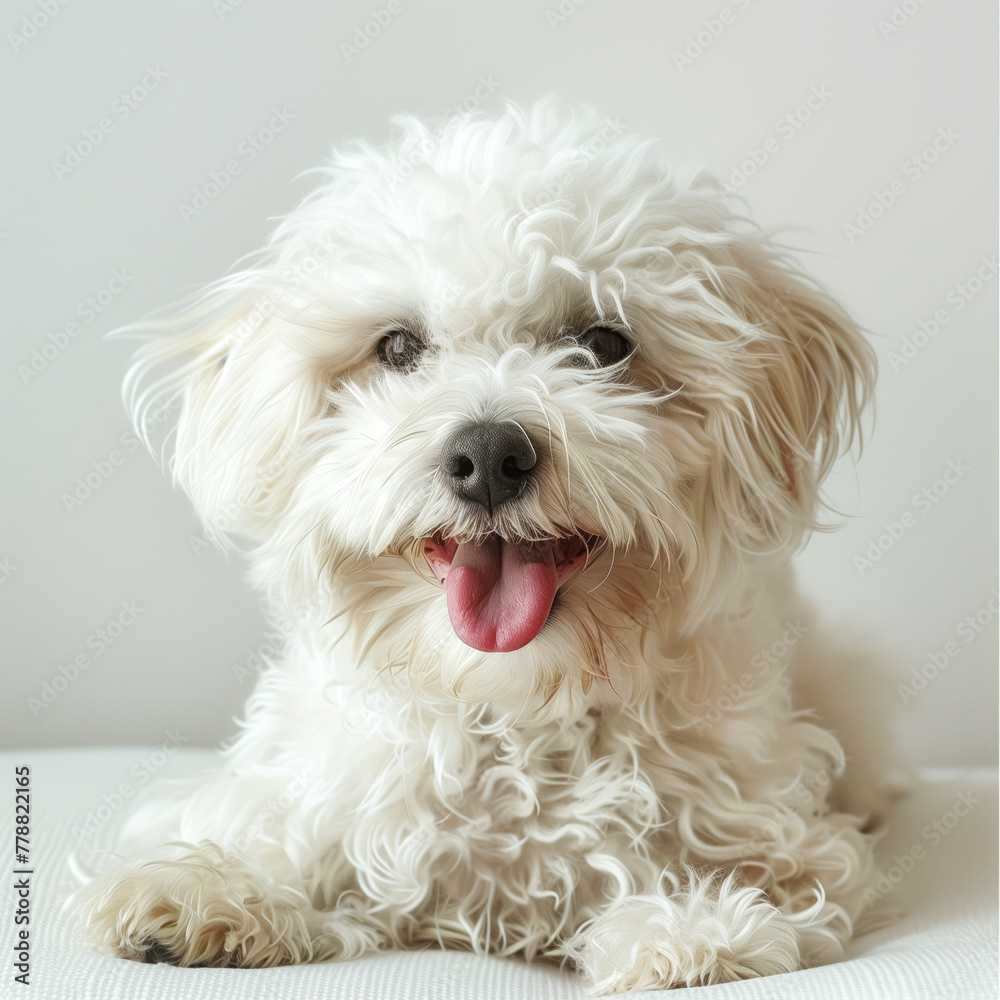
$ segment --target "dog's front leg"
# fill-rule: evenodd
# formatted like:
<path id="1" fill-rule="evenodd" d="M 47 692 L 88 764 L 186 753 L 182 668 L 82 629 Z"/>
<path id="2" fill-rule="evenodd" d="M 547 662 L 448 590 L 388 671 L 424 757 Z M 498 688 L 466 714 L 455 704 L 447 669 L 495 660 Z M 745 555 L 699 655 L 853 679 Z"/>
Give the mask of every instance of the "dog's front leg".
<path id="1" fill-rule="evenodd" d="M 859 818 L 837 814 L 822 815 L 822 801 L 817 799 L 800 813 L 787 806 L 749 804 L 749 810 L 761 810 L 751 826 L 750 814 L 727 830 L 722 819 L 711 824 L 711 838 L 682 830 L 674 848 L 690 859 L 688 864 L 673 862 L 655 879 L 619 877 L 613 899 L 590 914 L 564 948 L 598 993 L 703 985 L 776 974 L 837 960 L 858 924 L 873 919 L 866 911 L 866 890 L 873 872 L 872 838 L 859 830 Z M 612 859 L 604 859 L 603 869 L 613 870 Z"/>
<path id="2" fill-rule="evenodd" d="M 652 892 L 622 896 L 584 924 L 564 948 L 588 982 L 591 992 L 597 995 L 713 984 L 789 972 L 801 965 L 795 920 L 770 903 L 761 889 L 738 884 L 734 876 L 685 868 L 678 874 L 666 870 Z"/>
<path id="3" fill-rule="evenodd" d="M 164 846 L 145 858 L 125 862 L 78 891 L 71 901 L 91 938 L 102 952 L 140 961 L 163 961 L 182 966 L 220 966 L 263 967 L 353 957 L 382 946 L 382 935 L 366 916 L 360 897 L 344 893 L 334 911 L 318 911 L 283 851 L 274 849 L 254 855 L 228 851 L 208 840 L 197 843 L 176 842 Z"/>
<path id="4" fill-rule="evenodd" d="M 131 817 L 119 842 L 124 861 L 78 890 L 68 903 L 100 951 L 140 961 L 164 961 L 179 965 L 260 967 L 353 957 L 383 945 L 384 935 L 368 917 L 364 899 L 354 891 L 330 893 L 330 885 L 317 882 L 316 872 L 334 873 L 342 889 L 353 884 L 348 867 L 332 860 L 335 843 L 307 843 L 308 822 L 300 813 L 304 782 L 298 779 L 280 781 L 248 780 L 225 766 L 201 777 L 153 787 L 145 803 Z"/>

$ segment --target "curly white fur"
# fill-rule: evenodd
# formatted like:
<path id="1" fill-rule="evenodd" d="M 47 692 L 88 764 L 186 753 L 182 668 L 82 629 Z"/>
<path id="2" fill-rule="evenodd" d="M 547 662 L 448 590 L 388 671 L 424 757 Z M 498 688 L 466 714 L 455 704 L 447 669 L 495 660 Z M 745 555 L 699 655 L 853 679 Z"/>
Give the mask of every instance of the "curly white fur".
<path id="1" fill-rule="evenodd" d="M 769 236 L 735 215 L 717 184 L 700 170 L 673 170 L 653 144 L 610 128 L 590 113 L 547 98 L 526 111 L 458 117 L 437 130 L 403 117 L 394 143 L 380 150 L 362 143 L 337 153 L 316 193 L 282 223 L 255 265 L 217 284 L 143 349 L 127 384 L 136 420 L 165 397 L 182 398 L 172 469 L 213 531 L 250 537 L 253 577 L 288 623 L 288 648 L 261 674 L 240 735 L 215 773 L 158 789 L 131 818 L 119 849 L 127 859 L 80 890 L 73 902 L 102 946 L 126 957 L 254 966 L 339 957 L 430 942 L 504 955 L 548 955 L 576 963 L 599 993 L 694 984 L 776 973 L 837 957 L 861 919 L 873 848 L 862 817 L 839 811 L 828 794 L 846 763 L 841 744 L 793 701 L 787 664 L 749 665 L 805 608 L 788 578 L 787 561 L 816 523 L 820 484 L 833 461 L 853 440 L 874 379 L 874 355 L 850 318 Z M 599 539 L 533 642 L 510 652 L 481 652 L 462 643 L 450 624 L 444 590 L 421 556 L 421 541 L 441 531 L 459 539 L 541 540 L 575 531 Z M 439 469 L 444 440 L 463 423 L 514 419 L 538 446 L 537 487 L 489 514 L 449 492 Z M 599 368 L 574 339 L 597 322 L 619 329 L 637 349 L 625 363 Z M 380 367 L 375 348 L 390 327 L 417 330 L 427 349 L 410 373 Z M 795 650 L 799 662 L 833 658 L 816 626 Z"/>

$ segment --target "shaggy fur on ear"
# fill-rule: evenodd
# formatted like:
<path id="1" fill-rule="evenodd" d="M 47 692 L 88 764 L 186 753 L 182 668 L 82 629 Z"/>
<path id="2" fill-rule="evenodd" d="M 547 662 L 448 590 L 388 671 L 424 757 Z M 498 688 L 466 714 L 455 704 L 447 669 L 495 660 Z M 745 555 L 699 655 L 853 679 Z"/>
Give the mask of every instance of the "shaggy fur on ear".
<path id="1" fill-rule="evenodd" d="M 796 620 L 795 671 L 841 658 L 791 584 L 787 560 L 817 524 L 821 483 L 836 457 L 855 442 L 874 379 L 874 354 L 852 320 L 773 238 L 739 216 L 705 171 L 673 168 L 656 145 L 553 97 L 493 118 L 473 113 L 433 127 L 405 116 L 388 146 L 359 143 L 336 152 L 315 193 L 283 222 L 253 265 L 215 285 L 143 346 L 125 387 L 137 423 L 166 398 L 180 403 L 171 469 L 216 537 L 246 536 L 253 579 L 266 595 L 288 644 L 262 671 L 240 732 L 214 774 L 153 790 L 132 817 L 119 846 L 125 860 L 82 890 L 75 904 L 101 947 L 127 957 L 161 956 L 180 964 L 271 965 L 432 943 L 505 955 L 557 957 L 580 968 L 596 992 L 693 985 L 785 971 L 837 957 L 865 914 L 873 851 L 864 817 L 840 811 L 829 790 L 844 779 L 844 748 L 791 698 L 788 658 L 760 657 Z M 466 500 L 442 462 L 446 444 L 462 427 L 513 425 L 530 441 L 535 464 L 518 497 L 497 506 Z M 494 600 L 508 619 L 542 600 L 526 579 L 550 581 L 536 631 L 491 653 L 464 642 L 455 623 L 456 566 L 482 573 L 472 619 Z"/>

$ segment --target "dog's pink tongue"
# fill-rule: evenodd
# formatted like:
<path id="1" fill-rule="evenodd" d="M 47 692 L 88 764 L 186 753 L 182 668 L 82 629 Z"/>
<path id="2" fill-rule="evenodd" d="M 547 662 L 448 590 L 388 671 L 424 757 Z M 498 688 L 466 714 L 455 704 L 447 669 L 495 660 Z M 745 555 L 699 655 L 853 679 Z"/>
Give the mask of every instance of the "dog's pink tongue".
<path id="1" fill-rule="evenodd" d="M 482 543 L 462 543 L 458 545 L 445 581 L 448 609 L 451 622 L 458 637 L 469 646 L 484 652 L 509 652 L 523 647 L 537 635 L 548 617 L 558 584 L 553 545 L 530 547 L 507 543 L 495 536 Z"/>

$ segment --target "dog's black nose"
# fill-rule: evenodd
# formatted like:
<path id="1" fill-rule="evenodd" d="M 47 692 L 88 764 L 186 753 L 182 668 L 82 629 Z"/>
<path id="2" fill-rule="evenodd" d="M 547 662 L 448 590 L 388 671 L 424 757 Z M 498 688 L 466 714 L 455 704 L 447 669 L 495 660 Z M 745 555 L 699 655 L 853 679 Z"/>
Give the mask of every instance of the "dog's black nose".
<path id="1" fill-rule="evenodd" d="M 521 494 L 536 466 L 536 451 L 530 439 L 516 422 L 500 422 L 469 424 L 459 429 L 447 440 L 442 453 L 441 466 L 456 495 L 481 504 L 491 513 L 500 504 Z"/>

